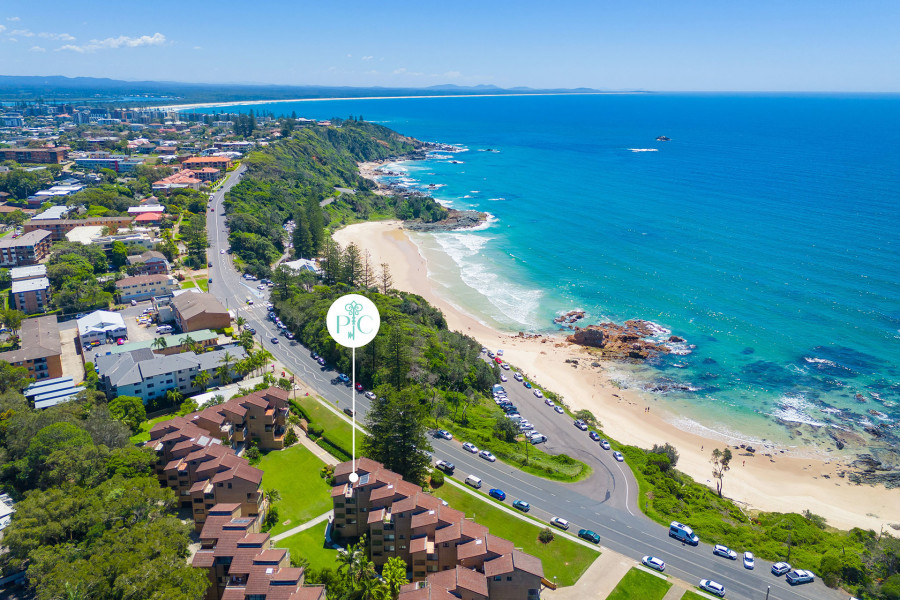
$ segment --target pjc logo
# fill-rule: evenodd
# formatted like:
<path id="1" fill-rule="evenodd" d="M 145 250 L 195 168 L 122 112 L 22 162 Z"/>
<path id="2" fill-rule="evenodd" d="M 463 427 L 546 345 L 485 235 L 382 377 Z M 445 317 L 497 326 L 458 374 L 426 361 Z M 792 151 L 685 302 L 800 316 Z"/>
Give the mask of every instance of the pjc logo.
<path id="1" fill-rule="evenodd" d="M 355 348 L 363 346 L 371 341 L 378 332 L 380 325 L 380 316 L 376 306 L 366 297 L 356 294 L 348 294 L 337 299 L 330 307 L 326 317 L 328 330 L 332 338 L 339 344 L 346 347 Z"/>

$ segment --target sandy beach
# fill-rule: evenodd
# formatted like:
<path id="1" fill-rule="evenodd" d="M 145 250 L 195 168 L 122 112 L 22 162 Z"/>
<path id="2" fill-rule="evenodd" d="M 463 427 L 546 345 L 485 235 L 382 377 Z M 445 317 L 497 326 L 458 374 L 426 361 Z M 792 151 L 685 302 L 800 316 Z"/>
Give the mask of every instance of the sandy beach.
<path id="1" fill-rule="evenodd" d="M 334 238 L 341 246 L 353 242 L 372 253 L 376 263 L 386 262 L 391 265 L 395 288 L 420 294 L 443 311 L 451 328 L 470 335 L 489 348 L 504 348 L 504 357 L 541 385 L 561 395 L 573 410 L 588 408 L 599 418 L 606 433 L 622 442 L 648 448 L 655 444 L 672 443 L 680 453 L 678 468 L 700 482 L 711 480 L 710 452 L 714 447 L 724 448 L 723 442 L 682 431 L 657 414 L 645 412 L 646 403 L 635 394 L 615 387 L 604 375 L 604 370 L 589 366 L 594 360 L 585 349 L 551 337 L 523 338 L 493 330 L 471 315 L 466 314 L 438 295 L 428 278 L 426 260 L 396 221 L 354 224 L 335 233 Z M 887 523 L 900 523 L 900 490 L 889 490 L 880 486 L 856 486 L 836 474 L 845 467 L 836 460 L 828 461 L 788 456 L 776 449 L 771 458 L 758 451 L 755 456 L 735 456 L 724 483 L 725 495 L 754 509 L 784 512 L 800 512 L 808 510 L 825 517 L 830 525 L 842 528 L 863 527 L 878 531 Z M 369 177 L 376 164 L 362 164 L 361 174 Z M 580 364 L 575 368 L 566 359 L 576 359 Z"/>

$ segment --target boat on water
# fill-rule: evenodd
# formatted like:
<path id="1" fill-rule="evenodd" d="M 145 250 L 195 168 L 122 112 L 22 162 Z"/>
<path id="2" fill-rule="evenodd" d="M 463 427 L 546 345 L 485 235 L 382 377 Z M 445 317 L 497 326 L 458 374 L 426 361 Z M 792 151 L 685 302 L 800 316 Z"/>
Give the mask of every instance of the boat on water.
<path id="1" fill-rule="evenodd" d="M 463 161 L 455 160 L 450 160 L 449 162 L 452 164 L 464 164 Z"/>
<path id="2" fill-rule="evenodd" d="M 656 141 L 671 141 L 671 138 L 668 137 L 664 135 L 663 135 L 656 137 Z"/>

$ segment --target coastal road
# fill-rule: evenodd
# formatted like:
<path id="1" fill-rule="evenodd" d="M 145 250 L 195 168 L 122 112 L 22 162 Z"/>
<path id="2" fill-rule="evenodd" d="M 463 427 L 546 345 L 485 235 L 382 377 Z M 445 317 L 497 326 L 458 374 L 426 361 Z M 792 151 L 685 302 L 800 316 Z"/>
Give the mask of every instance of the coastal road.
<path id="1" fill-rule="evenodd" d="M 461 449 L 461 440 L 432 439 L 435 457 L 453 462 L 456 466 L 455 477 L 461 481 L 470 473 L 483 479 L 485 492 L 494 486 L 507 492 L 506 505 L 519 498 L 532 504 L 531 514 L 545 520 L 555 515 L 570 520 L 570 532 L 576 533 L 581 528 L 591 529 L 601 535 L 601 545 L 639 561 L 646 554 L 657 556 L 667 563 L 667 573 L 695 585 L 701 579 L 713 579 L 726 587 L 726 599 L 763 600 L 770 585 L 768 600 L 837 600 L 846 596 L 824 586 L 818 578 L 815 583 L 792 587 L 770 573 L 771 563 L 757 559 L 755 571 L 744 570 L 741 562 L 713 556 L 711 545 L 703 543 L 696 547 L 685 546 L 668 537 L 667 529 L 647 519 L 635 507 L 637 487 L 628 466 L 616 462 L 583 432 L 575 428 L 567 416 L 557 414 L 511 378 L 504 386 L 510 398 L 524 416 L 549 438 L 546 448 L 552 452 L 564 452 L 590 463 L 595 473 L 587 482 L 567 484 L 545 480 L 522 472 L 501 462 L 490 463 Z M 229 254 L 222 201 L 225 193 L 239 178 L 243 171 L 242 166 L 232 173 L 210 202 L 213 210 L 206 214 L 210 245 L 211 279 L 210 292 L 247 320 L 268 351 L 318 394 L 341 409 L 350 406 L 352 390 L 346 385 L 337 383 L 337 373 L 329 367 L 320 367 L 312 358 L 309 350 L 280 336 L 271 322 L 267 320 L 264 302 L 267 293 L 257 290 L 254 282 L 247 282 L 235 270 Z M 356 394 L 357 415 L 362 420 L 369 409 L 369 403 L 362 394 Z M 246 305 L 247 296 L 254 298 L 254 306 Z M 272 337 L 279 337 L 279 344 L 271 344 Z"/>

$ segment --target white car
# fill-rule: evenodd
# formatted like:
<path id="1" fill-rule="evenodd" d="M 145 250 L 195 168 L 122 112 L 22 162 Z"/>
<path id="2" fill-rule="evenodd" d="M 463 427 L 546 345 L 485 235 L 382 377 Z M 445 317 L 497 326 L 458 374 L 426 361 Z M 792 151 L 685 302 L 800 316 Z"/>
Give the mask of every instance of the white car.
<path id="1" fill-rule="evenodd" d="M 466 442 L 462 446 L 463 449 L 474 454 L 478 454 L 479 450 L 474 444 Z"/>
<path id="2" fill-rule="evenodd" d="M 486 354 L 488 351 L 486 347 L 482 347 L 481 349 L 481 353 L 484 354 Z"/>
<path id="3" fill-rule="evenodd" d="M 791 571 L 791 564 L 784 562 L 780 562 L 773 564 L 771 570 L 772 574 L 778 576 L 783 575 Z"/>
<path id="4" fill-rule="evenodd" d="M 538 389 L 534 389 L 533 392 L 534 396 L 538 398 L 542 398 L 543 396 L 542 392 Z"/>
<path id="5" fill-rule="evenodd" d="M 599 442 L 600 446 L 605 450 L 610 450 L 611 447 L 608 441 L 604 439 Z"/>
<path id="6" fill-rule="evenodd" d="M 561 529 L 566 530 L 569 528 L 569 522 L 565 519 L 558 517 L 554 517 L 550 519 L 550 524 L 551 524 Z"/>
<path id="7" fill-rule="evenodd" d="M 555 412 L 556 412 L 559 414 L 563 414 L 564 412 L 563 406 L 557 405 L 554 407 Z"/>
<path id="8" fill-rule="evenodd" d="M 496 458 L 490 451 L 486 450 L 482 450 L 479 454 L 480 457 L 490 462 L 495 462 Z"/>
<path id="9" fill-rule="evenodd" d="M 549 398 L 545 398 L 545 403 L 547 406 L 554 407 L 555 405 L 554 401 Z"/>
<path id="10" fill-rule="evenodd" d="M 619 462 L 624 462 L 624 456 L 619 452 L 614 450 L 613 455 L 614 459 Z"/>
<path id="11" fill-rule="evenodd" d="M 520 373 L 516 372 L 514 372 L 513 375 L 513 377 L 516 381 L 521 382 L 523 381 L 523 377 Z"/>
<path id="12" fill-rule="evenodd" d="M 501 368 L 502 368 L 505 370 L 510 370 L 510 366 L 509 364 L 504 362 L 504 363 L 501 364 Z"/>
<path id="13" fill-rule="evenodd" d="M 665 571 L 665 562 L 658 558 L 651 556 L 644 556 L 641 562 L 646 566 L 654 569 L 661 572 Z"/>
<path id="14" fill-rule="evenodd" d="M 505 374 L 500 374 L 500 381 L 503 382 L 507 382 L 508 380 L 508 379 Z"/>
<path id="15" fill-rule="evenodd" d="M 716 544 L 713 551 L 714 555 L 722 556 L 731 560 L 737 560 L 737 553 L 726 546 L 720 544 Z"/>
<path id="16" fill-rule="evenodd" d="M 743 555 L 743 564 L 745 568 L 749 570 L 753 570 L 755 566 L 755 561 L 754 556 L 752 552 L 746 551 Z"/>
<path id="17" fill-rule="evenodd" d="M 712 580 L 702 579 L 700 582 L 699 587 L 704 590 L 711 593 L 719 596 L 724 598 L 725 590 L 724 586 Z"/>
<path id="18" fill-rule="evenodd" d="M 578 428 L 583 431 L 587 431 L 588 427 L 587 425 L 583 420 L 579 419 L 575 420 L 573 424 Z"/>
<path id="19" fill-rule="evenodd" d="M 499 356 L 503 356 L 504 352 L 502 349 L 498 349 L 496 353 Z"/>
<path id="20" fill-rule="evenodd" d="M 220 254 L 225 254 L 225 249 L 220 249 Z"/>
<path id="21" fill-rule="evenodd" d="M 452 440 L 453 438 L 452 434 L 449 432 L 445 430 L 441 429 L 436 432 L 436 436 L 446 440 Z"/>
<path id="22" fill-rule="evenodd" d="M 814 575 L 811 571 L 805 570 L 796 570 L 786 574 L 786 581 L 791 585 L 796 585 L 806 583 L 814 582 Z"/>
<path id="23" fill-rule="evenodd" d="M 370 400 L 374 400 L 377 398 L 376 397 L 375 393 L 371 391 L 367 391 L 366 393 L 365 391 L 365 397 Z"/>

